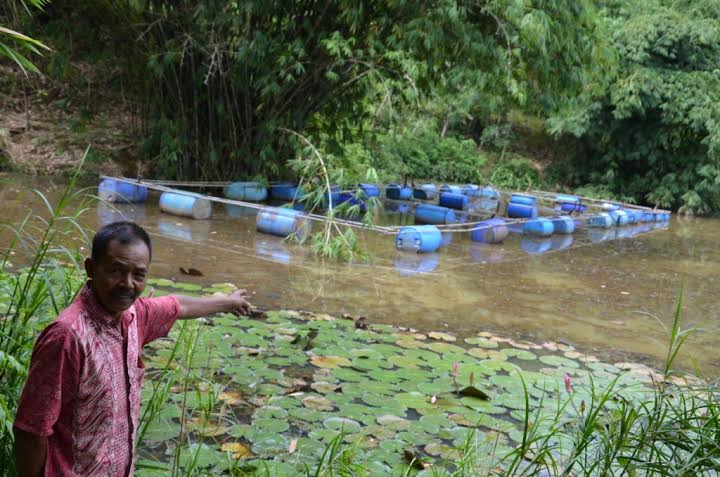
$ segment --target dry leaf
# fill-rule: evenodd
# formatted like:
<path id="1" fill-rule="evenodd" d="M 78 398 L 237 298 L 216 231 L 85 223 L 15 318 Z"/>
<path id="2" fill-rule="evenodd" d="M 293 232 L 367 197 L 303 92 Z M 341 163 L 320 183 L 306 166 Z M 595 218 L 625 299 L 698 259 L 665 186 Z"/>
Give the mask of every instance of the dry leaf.
<path id="1" fill-rule="evenodd" d="M 249 447 L 244 444 L 236 442 L 229 442 L 221 445 L 221 450 L 224 452 L 232 452 L 232 459 L 246 459 L 250 458 L 255 457 L 251 451 Z"/>

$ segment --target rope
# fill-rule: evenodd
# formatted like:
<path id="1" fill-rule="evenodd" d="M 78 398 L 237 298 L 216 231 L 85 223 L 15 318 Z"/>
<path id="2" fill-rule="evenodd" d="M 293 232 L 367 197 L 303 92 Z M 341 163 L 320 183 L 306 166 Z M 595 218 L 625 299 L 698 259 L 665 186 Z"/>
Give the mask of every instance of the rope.
<path id="1" fill-rule="evenodd" d="M 217 197 L 197 194 L 197 193 L 175 189 L 143 180 L 120 177 L 121 178 L 102 175 L 101 179 L 109 179 L 136 185 L 141 185 L 150 189 L 190 196 L 193 197 L 201 197 L 210 201 L 245 207 L 262 211 L 273 211 L 276 207 L 241 201 Z M 397 231 L 391 227 L 375 226 L 371 226 L 343 219 L 333 218 L 334 221 L 340 224 L 362 229 L 373 230 L 388 234 L 393 234 Z M 302 213 L 303 216 L 311 220 L 320 221 L 325 222 L 326 216 L 316 214 Z"/>
<path id="2" fill-rule="evenodd" d="M 109 179 L 131 184 L 141 185 L 154 190 L 169 192 L 196 197 L 200 196 L 210 201 L 245 207 L 261 211 L 273 211 L 276 207 L 254 203 L 205 195 L 173 188 L 167 185 L 194 187 L 219 187 L 228 185 L 230 182 L 167 181 L 157 180 L 135 179 L 120 177 L 104 176 L 100 179 Z M 500 198 L 498 198 L 498 209 L 491 213 L 479 214 L 474 211 L 458 211 L 466 217 L 474 217 L 486 215 L 478 220 L 453 224 L 434 224 L 441 232 L 450 233 L 464 233 L 476 230 L 483 230 L 503 226 L 521 225 L 537 219 L 530 218 L 506 219 L 504 224 L 492 225 L 484 225 L 485 221 L 498 215 L 500 208 Z M 368 225 L 346 219 L 332 218 L 337 223 L 343 225 L 360 229 L 373 231 L 389 235 L 393 235 L 406 225 L 388 226 Z M 413 198 L 407 201 L 391 199 L 384 200 L 391 203 L 411 205 L 415 208 L 419 204 L 437 205 L 428 201 Z M 570 218 L 584 224 L 592 217 L 593 213 L 584 213 L 582 214 L 561 214 L 561 216 Z M 324 222 L 328 219 L 324 215 L 309 213 L 301 213 L 304 217 L 319 222 Z M 530 193 L 540 196 L 544 199 L 550 199 L 557 194 L 551 192 L 531 190 Z M 651 209 L 647 207 L 623 204 L 624 207 L 635 208 L 643 210 L 666 212 L 660 209 Z M 545 214 L 558 214 L 556 210 L 545 207 L 539 207 Z M 508 196 L 514 192 L 496 189 L 501 196 Z M 608 202 L 601 200 L 576 196 L 583 200 L 594 202 Z M 483 200 L 475 197 L 475 201 Z M 483 227 L 476 227 L 482 223 Z"/>

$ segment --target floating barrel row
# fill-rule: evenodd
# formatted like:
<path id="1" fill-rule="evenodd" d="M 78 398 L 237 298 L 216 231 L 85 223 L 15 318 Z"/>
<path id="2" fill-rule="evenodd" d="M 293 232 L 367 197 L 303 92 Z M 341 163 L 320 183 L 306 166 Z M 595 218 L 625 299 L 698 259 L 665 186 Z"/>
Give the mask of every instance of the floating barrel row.
<path id="1" fill-rule="evenodd" d="M 148 196 L 148 191 L 147 187 L 141 185 L 110 179 L 103 179 L 98 186 L 98 195 L 100 199 L 106 202 L 117 203 L 144 203 Z"/>

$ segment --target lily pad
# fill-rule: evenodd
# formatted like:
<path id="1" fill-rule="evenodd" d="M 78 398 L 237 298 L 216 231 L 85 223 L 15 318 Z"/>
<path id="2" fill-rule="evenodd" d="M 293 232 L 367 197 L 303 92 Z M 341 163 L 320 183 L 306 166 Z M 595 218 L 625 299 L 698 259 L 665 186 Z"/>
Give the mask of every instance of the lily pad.
<path id="1" fill-rule="evenodd" d="M 332 417 L 324 420 L 325 427 L 347 433 L 356 433 L 361 431 L 361 426 L 358 422 L 348 418 L 342 417 Z"/>
<path id="2" fill-rule="evenodd" d="M 250 448 L 250 447 L 242 443 L 236 442 L 227 442 L 221 445 L 221 451 L 231 453 L 231 457 L 236 460 L 241 459 L 247 459 L 255 457 Z"/>
<path id="3" fill-rule="evenodd" d="M 481 337 L 471 337 L 463 340 L 468 344 L 477 346 L 481 348 L 486 348 L 491 349 L 498 348 L 498 343 L 494 341 Z"/>
<path id="4" fill-rule="evenodd" d="M 440 332 L 431 332 L 427 334 L 430 339 L 445 341 L 448 342 L 454 342 L 458 339 L 454 336 L 446 333 Z"/>
<path id="5" fill-rule="evenodd" d="M 302 403 L 305 407 L 316 410 L 321 411 L 328 411 L 333 409 L 334 405 L 331 401 L 326 398 L 322 396 L 316 395 L 310 395 L 302 399 Z"/>
<path id="6" fill-rule="evenodd" d="M 311 364 L 318 367 L 323 368 L 331 369 L 340 366 L 351 366 L 352 364 L 348 359 L 344 357 L 334 356 L 312 356 L 310 359 Z"/>
<path id="7" fill-rule="evenodd" d="M 376 420 L 379 425 L 388 427 L 390 429 L 396 431 L 407 430 L 410 426 L 410 421 L 402 417 L 397 416 L 389 414 L 379 416 Z"/>
<path id="8" fill-rule="evenodd" d="M 441 354 L 450 353 L 465 353 L 465 351 L 462 347 L 448 343 L 444 342 L 435 342 L 429 344 L 427 348 L 431 350 Z"/>
<path id="9" fill-rule="evenodd" d="M 547 356 L 542 356 L 538 359 L 543 363 L 552 366 L 563 368 L 578 368 L 579 366 L 578 362 L 564 357 L 553 355 L 545 355 Z"/>

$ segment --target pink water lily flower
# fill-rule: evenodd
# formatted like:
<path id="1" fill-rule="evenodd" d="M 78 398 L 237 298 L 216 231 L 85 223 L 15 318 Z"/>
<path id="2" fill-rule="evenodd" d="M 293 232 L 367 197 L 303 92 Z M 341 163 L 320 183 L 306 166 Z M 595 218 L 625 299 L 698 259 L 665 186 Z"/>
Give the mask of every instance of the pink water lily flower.
<path id="1" fill-rule="evenodd" d="M 572 394 L 573 390 L 573 388 L 571 382 L 571 378 L 569 374 L 567 373 L 566 372 L 564 378 L 565 388 L 568 394 Z"/>

